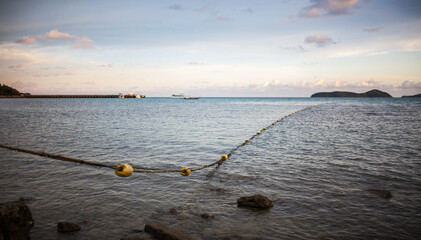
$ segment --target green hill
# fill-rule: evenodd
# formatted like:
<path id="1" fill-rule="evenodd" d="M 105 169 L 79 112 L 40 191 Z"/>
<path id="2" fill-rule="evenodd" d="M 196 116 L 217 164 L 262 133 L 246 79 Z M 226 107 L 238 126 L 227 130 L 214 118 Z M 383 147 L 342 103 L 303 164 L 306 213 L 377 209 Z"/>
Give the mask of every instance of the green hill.
<path id="1" fill-rule="evenodd" d="M 371 98 L 386 97 L 392 97 L 391 95 L 385 92 L 383 92 L 379 90 L 374 89 L 365 93 L 344 92 L 343 91 L 327 92 L 321 92 L 313 94 L 311 97 L 367 97 Z"/>

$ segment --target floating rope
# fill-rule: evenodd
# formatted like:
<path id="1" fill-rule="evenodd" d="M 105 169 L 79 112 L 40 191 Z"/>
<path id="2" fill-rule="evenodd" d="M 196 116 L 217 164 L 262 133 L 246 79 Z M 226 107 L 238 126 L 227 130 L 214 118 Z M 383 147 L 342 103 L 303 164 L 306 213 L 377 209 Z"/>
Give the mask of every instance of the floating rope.
<path id="1" fill-rule="evenodd" d="M 250 138 L 245 140 L 244 142 L 233 149 L 227 154 L 222 155 L 219 160 L 211 164 L 207 164 L 202 166 L 190 168 L 170 169 L 148 168 L 134 165 L 124 164 L 113 165 L 84 160 L 57 155 L 44 152 L 34 151 L 0 144 L 1 148 L 27 153 L 53 159 L 64 161 L 77 163 L 94 166 L 109 168 L 114 169 L 116 174 L 121 177 L 126 177 L 130 176 L 133 172 L 144 173 L 164 173 L 177 172 L 184 176 L 188 176 L 192 172 L 197 171 L 217 165 L 218 167 L 232 155 L 236 151 L 240 148 L 244 146 L 257 136 L 261 134 L 268 129 L 286 118 L 291 116 L 296 113 L 309 109 L 315 106 L 310 106 L 289 114 L 273 122 L 268 126 L 259 131 Z"/>

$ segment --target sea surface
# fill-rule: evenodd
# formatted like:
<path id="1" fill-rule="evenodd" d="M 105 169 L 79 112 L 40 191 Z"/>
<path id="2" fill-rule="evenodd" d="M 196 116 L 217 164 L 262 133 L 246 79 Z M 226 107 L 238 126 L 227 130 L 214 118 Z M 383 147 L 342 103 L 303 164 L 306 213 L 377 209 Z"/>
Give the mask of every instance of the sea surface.
<path id="1" fill-rule="evenodd" d="M 202 98 L 196 101 L 165 98 L 146 98 L 142 99 L 0 99 L 0 144 L 109 164 L 128 163 L 149 168 L 179 169 L 183 167 L 196 167 L 218 161 L 221 155 L 232 152 L 231 157 L 218 168 L 213 167 L 194 172 L 186 178 L 177 173 L 135 173 L 129 178 L 117 177 L 112 169 L 70 163 L 0 148 L 0 202 L 12 201 L 25 197 L 36 224 L 31 232 L 31 239 L 117 239 L 130 236 L 139 236 L 152 239 L 147 233 L 139 232 L 148 222 L 157 222 L 177 229 L 200 239 L 421 239 L 421 99 L 272 98 Z M 236 201 L 239 197 L 261 193 L 274 201 L 273 207 L 268 210 L 256 210 L 238 207 Z M 70 221 L 79 224 L 83 230 L 72 234 L 61 234 L 56 231 L 58 221 Z M 392 197 L 387 199 L 366 190 L 378 189 L 391 191 Z M 263 132 L 245 145 L 231 152 L 258 131 Z M 282 120 L 285 115 L 309 107 Z M 203 213 L 215 216 L 208 219 L 201 217 Z"/>

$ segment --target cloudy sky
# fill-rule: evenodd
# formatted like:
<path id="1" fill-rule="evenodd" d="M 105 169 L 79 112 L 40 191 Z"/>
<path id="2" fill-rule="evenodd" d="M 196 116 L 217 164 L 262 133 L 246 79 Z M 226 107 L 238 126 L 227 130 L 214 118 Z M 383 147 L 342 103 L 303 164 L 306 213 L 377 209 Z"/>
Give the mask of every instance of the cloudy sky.
<path id="1" fill-rule="evenodd" d="M 0 2 L 0 82 L 33 94 L 82 94 L 86 93 L 113 94 L 120 92 L 133 92 L 153 96 L 169 96 L 175 92 L 205 97 L 235 96 L 254 97 L 309 97 L 313 92 L 338 90 L 362 92 L 375 88 L 388 92 L 397 97 L 421 92 L 421 0 L 288 0 L 162 1 L 36 1 L 6 0 Z"/>

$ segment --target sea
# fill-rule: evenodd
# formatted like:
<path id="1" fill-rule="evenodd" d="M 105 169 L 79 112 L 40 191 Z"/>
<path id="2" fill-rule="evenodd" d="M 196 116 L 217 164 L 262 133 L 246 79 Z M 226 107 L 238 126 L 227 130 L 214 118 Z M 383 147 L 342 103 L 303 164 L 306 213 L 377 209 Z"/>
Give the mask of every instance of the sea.
<path id="1" fill-rule="evenodd" d="M 177 172 L 165 173 L 137 173 L 125 178 L 117 176 L 113 169 L 67 162 L 0 148 L 0 203 L 23 199 L 30 209 L 35 223 L 30 234 L 31 239 L 118 239 L 129 237 L 154 238 L 143 231 L 145 224 L 153 222 L 168 226 L 197 238 L 207 240 L 228 239 L 421 239 L 421 99 L 399 98 L 201 98 L 197 100 L 162 98 L 139 99 L 0 99 L 0 144 L 107 164 L 126 163 L 147 168 L 175 169 L 200 167 L 218 161 L 222 155 L 231 153 L 229 158 L 218 167 L 214 166 L 183 176 Z M 263 210 L 240 207 L 236 204 L 239 197 L 261 194 L 273 200 L 273 207 Z M 57 224 L 60 220 L 78 223 L 82 230 L 66 235 L 57 231 Z M 384 198 L 371 189 L 390 191 L 393 197 Z M 253 138 L 244 145 L 245 139 Z"/>

